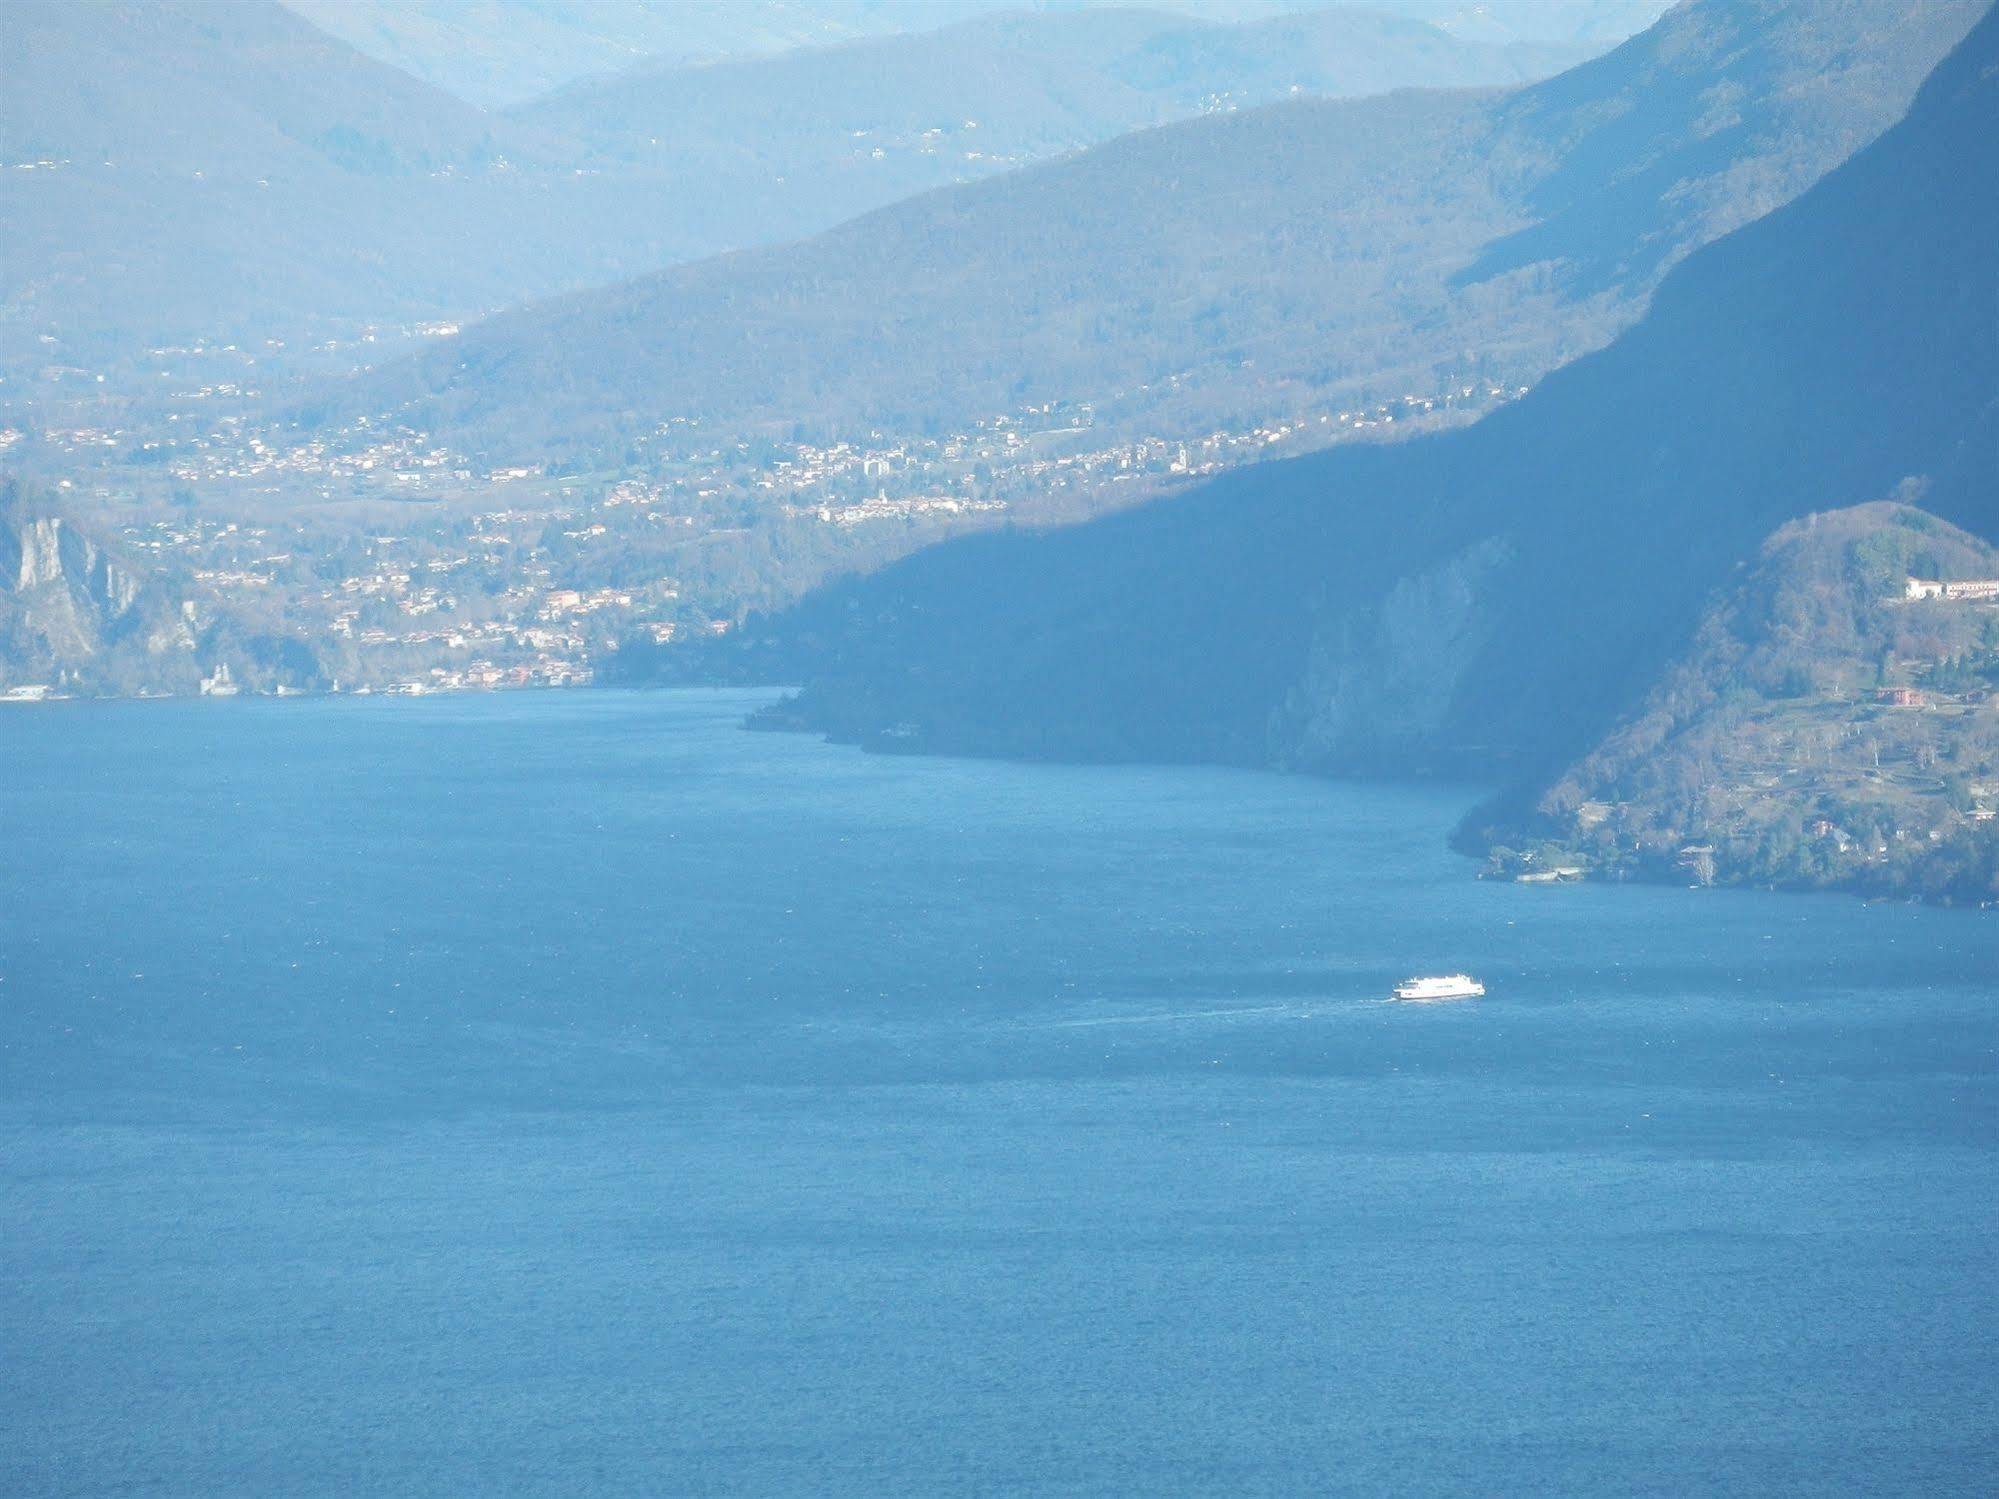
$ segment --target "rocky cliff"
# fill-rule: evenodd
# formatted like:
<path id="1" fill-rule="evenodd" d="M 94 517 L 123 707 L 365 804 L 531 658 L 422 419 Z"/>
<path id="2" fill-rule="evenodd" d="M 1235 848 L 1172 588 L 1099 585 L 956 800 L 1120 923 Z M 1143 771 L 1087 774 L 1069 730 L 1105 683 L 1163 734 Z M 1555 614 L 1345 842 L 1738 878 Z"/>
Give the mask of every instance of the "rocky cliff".
<path id="1" fill-rule="evenodd" d="M 108 546 L 59 510 L 49 497 L 10 481 L 0 486 L 0 691 L 35 686 L 86 692 L 139 690 L 193 691 L 199 681 L 195 634 L 186 613 L 159 580 L 119 559 Z"/>
<path id="2" fill-rule="evenodd" d="M 1326 772 L 1395 768 L 1413 770 L 1436 758 L 1434 747 L 1497 623 L 1487 599 L 1495 578 L 1513 558 L 1510 541 L 1489 537 L 1436 564 L 1394 579 L 1382 596 L 1355 603 L 1333 593 L 1313 601 L 1317 622 L 1303 676 L 1271 717 L 1270 762 L 1286 769 Z"/>

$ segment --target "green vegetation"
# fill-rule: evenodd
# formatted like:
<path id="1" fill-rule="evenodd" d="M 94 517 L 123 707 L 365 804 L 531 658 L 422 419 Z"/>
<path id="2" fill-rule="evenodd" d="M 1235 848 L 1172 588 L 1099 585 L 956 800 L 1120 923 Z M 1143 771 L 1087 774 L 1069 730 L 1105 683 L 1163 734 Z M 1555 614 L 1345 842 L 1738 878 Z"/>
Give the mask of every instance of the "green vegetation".
<path id="1" fill-rule="evenodd" d="M 1984 707 L 1970 698 L 1990 666 L 1984 634 L 1930 636 L 1931 613 L 1914 608 L 1885 636 L 1862 607 L 1917 562 L 1973 566 L 1953 525 L 1990 539 L 1999 461 L 1999 283 L 1988 248 L 1999 241 L 1999 14 L 1989 15 L 1936 71 L 1903 122 L 1796 201 L 1690 257 L 1667 277 L 1640 325 L 1472 428 L 1397 445 L 1347 448 L 1238 471 L 1182 496 L 1066 531 L 959 540 L 749 626 L 708 667 L 805 684 L 784 717 L 881 747 L 1033 756 L 1210 759 L 1334 773 L 1446 773 L 1508 781 L 1527 808 L 1664 686 L 1664 721 L 1714 722 L 1762 765 L 1825 773 L 1807 785 L 1771 787 L 1779 808 L 1742 814 L 1760 827 L 1808 826 L 1912 770 L 1896 795 L 1938 811 L 1894 824 L 1956 859 L 1963 802 L 1985 795 Z M 1714 598 L 1732 594 L 1770 533 L 1823 508 L 1919 493 L 1933 520 L 1898 511 L 1900 539 L 1856 535 L 1753 603 L 1776 645 L 1757 663 L 1723 651 L 1694 679 L 1674 678 Z M 1468 836 L 1518 849 L 1584 832 L 1577 824 L 1539 828 L 1502 807 L 1482 812 Z M 1950 698 L 1923 719 L 1871 695 L 1905 682 Z M 1910 881 L 1957 891 L 1957 864 L 1927 863 Z M 1743 857 L 1717 845 L 1718 878 Z M 1672 813 L 1674 835 L 1710 826 Z M 1582 820 L 1588 785 L 1563 804 Z M 1694 785 L 1665 789 L 1698 810 Z"/>
<path id="2" fill-rule="evenodd" d="M 1427 92 L 1341 102 L 1306 100 L 1130 135 L 1067 160 L 903 202 L 801 243 L 681 267 L 610 289 L 504 315 L 312 407 L 313 418 L 401 421 L 492 462 L 553 460 L 587 469 L 681 417 L 721 434 L 815 439 L 948 431 L 1045 401 L 1093 404 L 1099 424 L 1130 436 L 1195 435 L 1219 426 L 1493 382 L 1515 387 L 1606 341 L 1638 314 L 1663 271 L 1688 251 L 1786 201 L 1900 116 L 1922 77 L 1984 7 L 1970 0 L 1834 0 L 1774 8 L 1701 0 L 1606 56 L 1516 93 Z"/>
<path id="3" fill-rule="evenodd" d="M 1560 777 L 1518 828 L 1490 827 L 1483 836 L 1510 843 L 1537 836 L 1542 845 L 1526 860 L 1497 845 L 1488 850 L 1493 873 L 1519 873 L 1581 863 L 1600 876 L 1690 877 L 1701 883 L 1751 883 L 1988 901 L 1999 896 L 1999 603 L 1904 599 L 1906 577 L 1999 578 L 1999 551 L 1909 506 L 1885 503 L 1808 517 L 1776 532 L 1745 577 L 1705 613 L 1687 656 L 1672 667 L 1634 715 Z"/>
<path id="4" fill-rule="evenodd" d="M 54 370 L 40 396 L 146 392 L 146 348 L 241 345 L 257 354 L 256 386 L 318 368 L 311 351 L 376 335 L 364 356 L 385 357 L 406 325 L 463 321 L 533 298 L 614 282 L 694 258 L 803 236 L 899 199 L 1217 106 L 1191 75 L 1239 103 L 1305 91 L 1335 95 L 1419 84 L 1511 83 L 1545 74 L 1586 52 L 1459 41 L 1419 22 L 1329 13 L 1280 32 L 1201 27 L 1163 11 L 1038 15 L 714 66 L 646 68 L 492 114 L 352 49 L 270 0 L 8 0 L 1 105 L 0 373 L 12 381 Z M 404 7 L 372 29 L 359 6 L 306 6 L 353 29 L 492 35 L 504 29 L 484 7 Z M 697 21 L 680 3 L 596 18 L 633 41 L 691 36 Z M 514 6 L 512 35 L 590 31 L 592 6 Z M 640 56 L 598 35 L 596 73 Z M 757 29 L 717 13 L 719 33 Z"/>

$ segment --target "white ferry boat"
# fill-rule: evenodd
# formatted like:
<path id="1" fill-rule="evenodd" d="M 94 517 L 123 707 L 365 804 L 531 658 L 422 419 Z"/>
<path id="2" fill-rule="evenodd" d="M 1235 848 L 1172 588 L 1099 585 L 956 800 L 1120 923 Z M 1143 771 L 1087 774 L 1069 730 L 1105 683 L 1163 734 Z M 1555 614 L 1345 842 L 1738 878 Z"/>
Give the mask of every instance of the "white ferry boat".
<path id="1" fill-rule="evenodd" d="M 1475 998 L 1487 993 L 1483 984 L 1466 974 L 1414 977 L 1394 987 L 1393 996 L 1395 1000 L 1415 1002 L 1429 1002 Z"/>

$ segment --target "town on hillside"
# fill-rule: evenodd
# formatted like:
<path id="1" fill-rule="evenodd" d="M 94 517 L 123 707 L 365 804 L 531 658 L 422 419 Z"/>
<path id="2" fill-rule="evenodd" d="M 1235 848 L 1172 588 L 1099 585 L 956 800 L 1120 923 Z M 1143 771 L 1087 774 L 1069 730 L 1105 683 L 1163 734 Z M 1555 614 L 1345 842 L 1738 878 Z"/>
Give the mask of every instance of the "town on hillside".
<path id="1" fill-rule="evenodd" d="M 42 476 L 59 502 L 183 593 L 190 638 L 298 641 L 283 670 L 241 653 L 203 659 L 199 690 L 210 695 L 292 691 L 421 693 L 591 684 L 626 646 L 665 647 L 731 630 L 749 612 L 785 603 L 832 575 L 875 566 L 949 535 L 996 524 L 1059 524 L 1135 503 L 1242 463 L 1350 442 L 1390 440 L 1465 422 L 1524 393 L 1524 386 L 1481 376 L 1352 404 L 1324 404 L 1331 393 L 1272 392 L 1269 412 L 1186 436 L 1147 431 L 1124 410 L 1155 395 L 1151 386 L 1094 403 L 1043 402 L 938 434 L 872 431 L 821 440 L 754 438 L 710 430 L 694 417 L 661 421 L 606 467 L 478 462 L 419 431 L 358 419 L 337 431 L 304 433 L 270 423 L 254 348 L 202 343 L 147 351 L 166 379 L 152 402 L 90 397 L 92 373 L 51 364 L 44 376 L 83 393 L 32 420 L 17 410 L 0 429 L 0 459 Z M 0 690 L 40 688 L 39 697 L 108 689 L 81 673 L 51 682 L 0 682 Z M 193 691 L 195 678 L 179 673 L 151 681 L 122 678 L 108 690 L 142 693 Z M 453 336 L 455 325 L 423 325 L 378 333 L 389 344 Z M 372 327 L 315 347 L 330 357 L 379 337 Z"/>

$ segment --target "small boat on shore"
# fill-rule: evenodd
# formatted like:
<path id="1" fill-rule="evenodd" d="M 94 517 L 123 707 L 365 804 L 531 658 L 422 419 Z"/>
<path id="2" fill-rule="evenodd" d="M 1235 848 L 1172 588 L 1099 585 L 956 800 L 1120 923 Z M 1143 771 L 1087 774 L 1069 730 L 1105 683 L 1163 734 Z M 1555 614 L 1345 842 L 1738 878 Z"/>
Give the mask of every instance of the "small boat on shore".
<path id="1" fill-rule="evenodd" d="M 1483 996 L 1486 992 L 1485 986 L 1466 973 L 1438 976 L 1422 976 L 1406 980 L 1393 989 L 1392 998 L 1398 1001 L 1423 1003 L 1467 999 Z"/>

